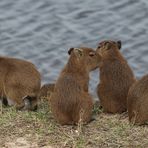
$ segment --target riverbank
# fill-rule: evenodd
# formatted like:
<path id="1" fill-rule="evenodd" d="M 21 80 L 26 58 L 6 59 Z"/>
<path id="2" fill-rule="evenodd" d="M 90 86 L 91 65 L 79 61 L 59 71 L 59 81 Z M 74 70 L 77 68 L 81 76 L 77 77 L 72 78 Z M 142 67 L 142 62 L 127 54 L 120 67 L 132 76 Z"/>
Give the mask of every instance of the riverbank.
<path id="1" fill-rule="evenodd" d="M 0 147 L 5 148 L 3 147 L 12 148 L 39 148 L 37 147 L 49 148 L 53 147 L 60 148 L 66 147 L 83 148 L 83 147 L 88 148 L 94 148 L 98 147 L 103 148 L 110 147 L 108 148 L 124 147 L 137 148 L 144 147 L 148 147 L 148 142 L 147 138 L 148 132 L 148 126 L 135 126 L 129 125 L 128 119 L 125 114 L 119 115 L 111 115 L 102 113 L 98 108 L 93 111 L 96 113 L 96 120 L 85 126 L 81 125 L 81 123 L 77 126 L 61 126 L 55 122 L 49 109 L 47 102 L 43 102 L 39 107 L 38 112 L 25 112 L 17 111 L 13 108 L 9 107 L 10 108 L 3 108 L 3 114 L 0 115 Z"/>

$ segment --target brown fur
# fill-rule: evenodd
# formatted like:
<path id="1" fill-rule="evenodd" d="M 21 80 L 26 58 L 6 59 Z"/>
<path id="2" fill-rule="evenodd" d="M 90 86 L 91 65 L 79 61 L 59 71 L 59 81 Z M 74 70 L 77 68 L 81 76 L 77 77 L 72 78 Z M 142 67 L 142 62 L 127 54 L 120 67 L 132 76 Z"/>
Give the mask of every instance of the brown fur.
<path id="1" fill-rule="evenodd" d="M 97 49 L 97 52 L 101 55 L 102 59 L 102 64 L 100 67 L 100 82 L 98 86 L 97 91 L 100 101 L 101 105 L 103 108 L 104 112 L 113 113 L 121 113 L 127 110 L 127 96 L 130 86 L 135 82 L 135 78 L 133 73 L 127 62 L 119 51 L 119 50 L 121 47 L 121 42 L 107 41 L 102 41 Z"/>
<path id="2" fill-rule="evenodd" d="M 6 103 L 7 104 L 16 106 L 17 109 L 28 110 L 34 110 L 37 106 L 37 95 L 40 89 L 40 75 L 33 64 L 29 62 L 23 60 L 12 58 L 4 57 L 0 57 L 0 91 L 1 101 Z M 3 101 L 1 100 L 4 99 Z M 7 98 L 7 102 L 6 100 Z"/>
<path id="3" fill-rule="evenodd" d="M 51 83 L 53 84 L 44 84 L 41 88 L 38 96 L 40 100 L 41 99 L 47 99 L 47 96 L 48 98 L 51 94 L 52 93 L 53 93 L 55 85 L 56 84 Z"/>
<path id="4" fill-rule="evenodd" d="M 127 99 L 127 105 L 128 109 L 129 121 L 134 124 L 138 124 L 140 125 L 146 123 L 144 122 L 148 122 L 148 75 L 145 76 L 141 79 L 132 85 L 132 86 L 129 91 Z"/>
<path id="5" fill-rule="evenodd" d="M 100 57 L 93 49 L 89 48 L 82 47 L 80 48 L 71 48 L 68 53 L 70 54 L 70 58 L 69 58 L 68 62 L 62 71 L 55 85 L 55 88 L 53 93 L 52 94 L 50 99 L 51 103 L 51 107 L 53 114 L 55 118 L 59 123 L 63 125 L 66 124 L 77 124 L 80 120 L 84 123 L 90 122 L 92 113 L 93 103 L 92 99 L 88 92 L 89 74 L 90 71 L 96 69 L 100 61 Z"/>

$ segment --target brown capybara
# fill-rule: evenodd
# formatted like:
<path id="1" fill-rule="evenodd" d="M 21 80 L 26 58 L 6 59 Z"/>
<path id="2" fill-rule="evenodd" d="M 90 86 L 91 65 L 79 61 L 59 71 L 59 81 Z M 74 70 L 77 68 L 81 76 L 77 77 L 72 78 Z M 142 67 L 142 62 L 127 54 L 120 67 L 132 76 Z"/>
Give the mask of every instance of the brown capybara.
<path id="1" fill-rule="evenodd" d="M 37 107 L 37 96 L 40 89 L 40 82 L 41 84 L 40 74 L 36 69 L 36 68 L 32 63 L 22 60 L 13 58 L 5 57 L 0 57 L 0 96 L 1 102 L 2 102 L 6 105 L 14 106 L 18 109 L 23 110 L 35 110 Z"/>
<path id="2" fill-rule="evenodd" d="M 70 56 L 68 61 L 55 84 L 54 92 L 51 94 L 50 101 L 51 105 L 51 109 L 55 118 L 59 123 L 63 125 L 66 124 L 76 124 L 80 122 L 80 120 L 82 124 L 87 123 L 92 120 L 91 119 L 92 114 L 93 102 L 91 97 L 88 92 L 89 74 L 89 72 L 93 70 L 98 67 L 100 60 L 100 56 L 93 49 L 84 47 L 80 47 L 82 48 L 70 48 L 68 52 Z"/>
<path id="3" fill-rule="evenodd" d="M 38 97 L 40 99 L 47 99 L 47 96 L 48 98 L 51 94 L 52 93 L 53 93 L 55 85 L 56 84 L 50 83 L 52 84 L 44 84 L 41 88 L 39 92 Z"/>
<path id="4" fill-rule="evenodd" d="M 148 124 L 148 75 L 145 75 L 145 76 L 132 85 L 130 89 L 129 90 L 128 96 L 127 99 L 127 104 L 129 120 L 132 124 L 136 124 L 141 125 L 146 123 L 147 122 Z"/>
<path id="5" fill-rule="evenodd" d="M 118 42 L 113 41 L 105 40 L 107 41 L 100 42 L 98 47 L 96 51 L 101 55 L 102 61 L 100 67 L 100 82 L 97 88 L 98 98 L 99 96 L 101 106 L 102 106 L 104 112 L 111 113 L 121 113 L 127 110 L 127 95 L 130 87 L 136 80 L 132 71 L 127 62 L 122 55 L 119 50 L 121 47 L 121 41 L 116 41 Z"/>

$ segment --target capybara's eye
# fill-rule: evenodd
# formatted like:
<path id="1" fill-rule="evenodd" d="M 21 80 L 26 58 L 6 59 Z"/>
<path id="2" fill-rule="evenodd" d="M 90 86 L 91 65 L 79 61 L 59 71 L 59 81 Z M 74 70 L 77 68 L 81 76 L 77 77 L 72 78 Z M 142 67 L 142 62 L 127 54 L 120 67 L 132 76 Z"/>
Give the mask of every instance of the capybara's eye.
<path id="1" fill-rule="evenodd" d="M 92 57 L 96 54 L 94 52 L 90 52 L 89 55 L 91 57 Z"/>
<path id="2" fill-rule="evenodd" d="M 97 48 L 99 48 L 97 49 L 101 48 L 100 44 Z"/>

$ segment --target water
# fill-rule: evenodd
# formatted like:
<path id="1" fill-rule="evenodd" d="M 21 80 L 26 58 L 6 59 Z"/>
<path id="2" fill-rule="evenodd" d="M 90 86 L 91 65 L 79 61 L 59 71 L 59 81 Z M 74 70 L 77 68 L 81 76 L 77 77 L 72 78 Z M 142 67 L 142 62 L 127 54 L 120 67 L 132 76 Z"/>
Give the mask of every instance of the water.
<path id="1" fill-rule="evenodd" d="M 96 48 L 98 42 L 105 39 L 122 40 L 123 45 L 122 48 L 122 53 L 127 60 L 134 71 L 137 78 L 139 78 L 146 74 L 148 70 L 148 17 L 148 0 L 83 0 L 11 0 L 0 0 L 0 54 L 6 56 L 11 56 L 28 60 L 34 63 L 42 74 L 42 83 L 55 82 L 60 72 L 68 58 L 67 50 L 71 47 L 77 47 L 81 45 Z M 98 82 L 98 72 L 97 70 L 91 74 L 90 91 L 94 94 L 96 86 Z"/>

